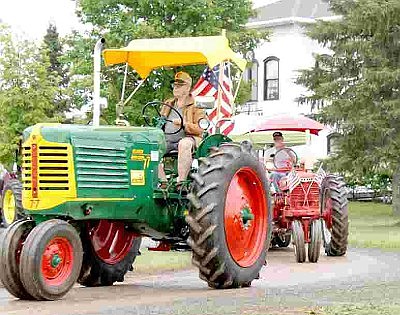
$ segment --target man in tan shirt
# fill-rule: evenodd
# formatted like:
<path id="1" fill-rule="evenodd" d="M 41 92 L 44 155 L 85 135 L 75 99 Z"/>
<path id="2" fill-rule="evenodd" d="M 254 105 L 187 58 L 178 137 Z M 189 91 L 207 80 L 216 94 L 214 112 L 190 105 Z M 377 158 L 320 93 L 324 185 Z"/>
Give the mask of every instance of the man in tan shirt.
<path id="1" fill-rule="evenodd" d="M 190 93 L 192 83 L 192 79 L 188 73 L 184 72 L 178 72 L 175 77 L 173 92 L 174 98 L 170 99 L 165 102 L 179 112 L 183 119 L 183 126 L 181 130 L 177 131 L 181 126 L 181 120 L 177 114 L 167 106 L 161 107 L 161 115 L 166 117 L 173 123 L 169 122 L 165 125 L 167 147 L 166 154 L 176 149 L 178 152 L 178 174 L 177 185 L 187 178 L 192 162 L 192 154 L 201 140 L 203 130 L 198 126 L 198 121 L 205 116 L 204 110 L 196 107 L 193 96 Z M 166 180 L 163 164 L 159 165 L 159 176 L 162 184 L 162 188 L 165 188 Z"/>

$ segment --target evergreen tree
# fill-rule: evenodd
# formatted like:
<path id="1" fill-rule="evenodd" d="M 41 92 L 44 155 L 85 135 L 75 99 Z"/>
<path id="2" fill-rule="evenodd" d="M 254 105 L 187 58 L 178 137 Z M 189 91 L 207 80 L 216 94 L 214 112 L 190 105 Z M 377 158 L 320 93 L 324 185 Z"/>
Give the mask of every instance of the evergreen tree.
<path id="1" fill-rule="evenodd" d="M 320 113 L 322 121 L 336 127 L 341 136 L 338 141 L 338 153 L 331 159 L 330 164 L 333 169 L 355 177 L 373 173 L 392 175 L 394 213 L 400 214 L 400 76 L 400 0 L 331 0 L 332 12 L 342 16 L 341 21 L 319 22 L 308 31 L 309 36 L 330 49 L 332 53 L 327 55 L 317 55 L 315 66 L 311 69 L 303 71 L 298 81 L 310 90 L 311 94 L 303 98 L 303 102 L 311 104 L 323 104 Z"/>
<path id="2" fill-rule="evenodd" d="M 55 79 L 54 85 L 57 86 L 59 90 L 54 100 L 55 104 L 53 109 L 54 113 L 50 113 L 50 115 L 59 114 L 57 115 L 63 116 L 64 112 L 68 110 L 68 106 L 67 89 L 69 81 L 68 70 L 66 65 L 61 61 L 63 61 L 62 56 L 63 58 L 62 44 L 60 40 L 59 35 L 57 31 L 56 25 L 50 23 L 45 36 L 43 40 L 44 48 L 47 52 L 50 64 L 48 68 L 49 76 Z"/>

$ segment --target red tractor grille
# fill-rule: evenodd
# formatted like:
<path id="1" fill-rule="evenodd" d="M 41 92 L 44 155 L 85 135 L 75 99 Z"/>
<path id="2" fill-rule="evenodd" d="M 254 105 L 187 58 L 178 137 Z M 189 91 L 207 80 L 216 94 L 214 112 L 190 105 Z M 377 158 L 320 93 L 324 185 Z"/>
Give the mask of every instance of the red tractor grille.
<path id="1" fill-rule="evenodd" d="M 298 210 L 305 209 L 315 208 L 319 208 L 319 187 L 317 183 L 313 181 L 302 181 L 299 185 L 295 187 L 293 191 L 290 194 L 290 208 Z"/>

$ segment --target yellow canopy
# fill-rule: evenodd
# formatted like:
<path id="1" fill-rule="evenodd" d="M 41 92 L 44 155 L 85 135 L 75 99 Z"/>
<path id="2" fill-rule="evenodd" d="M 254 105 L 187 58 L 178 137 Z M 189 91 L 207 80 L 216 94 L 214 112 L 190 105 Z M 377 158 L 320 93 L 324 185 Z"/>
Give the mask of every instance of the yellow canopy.
<path id="1" fill-rule="evenodd" d="M 120 49 L 105 49 L 103 53 L 106 66 L 122 63 L 127 63 L 138 72 L 142 79 L 146 78 L 152 70 L 164 66 L 179 66 L 201 64 L 207 64 L 211 68 L 223 61 L 229 60 L 235 62 L 239 68 L 244 71 L 247 61 L 236 55 L 229 46 L 228 39 L 224 36 L 206 36 L 202 37 L 189 37 L 171 38 L 149 39 L 139 39 L 131 41 L 128 46 Z"/>

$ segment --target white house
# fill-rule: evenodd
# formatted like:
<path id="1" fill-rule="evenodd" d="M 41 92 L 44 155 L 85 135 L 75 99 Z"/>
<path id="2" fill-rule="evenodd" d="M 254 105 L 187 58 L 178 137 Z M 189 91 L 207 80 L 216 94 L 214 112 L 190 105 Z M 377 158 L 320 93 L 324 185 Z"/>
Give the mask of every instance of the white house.
<path id="1" fill-rule="evenodd" d="M 236 125 L 233 134 L 239 134 L 245 131 L 250 126 L 264 118 L 278 114 L 301 114 L 308 115 L 312 114 L 310 106 L 300 105 L 297 100 L 299 96 L 306 94 L 306 89 L 294 82 L 298 74 L 298 70 L 312 67 L 315 61 L 313 55 L 317 53 L 329 53 L 328 50 L 309 38 L 305 33 L 305 26 L 314 23 L 319 19 L 323 20 L 336 19 L 329 10 L 329 0 L 255 0 L 257 17 L 250 20 L 246 26 L 250 28 L 267 29 L 271 31 L 270 41 L 262 43 L 249 57 L 253 59 L 253 67 L 245 72 L 245 79 L 253 81 L 251 100 L 240 108 L 241 113 L 236 120 Z M 312 136 L 310 149 L 317 158 L 328 155 L 329 148 L 327 136 L 331 130 L 323 130 L 318 137 Z M 303 147 L 298 149 L 302 151 Z"/>

